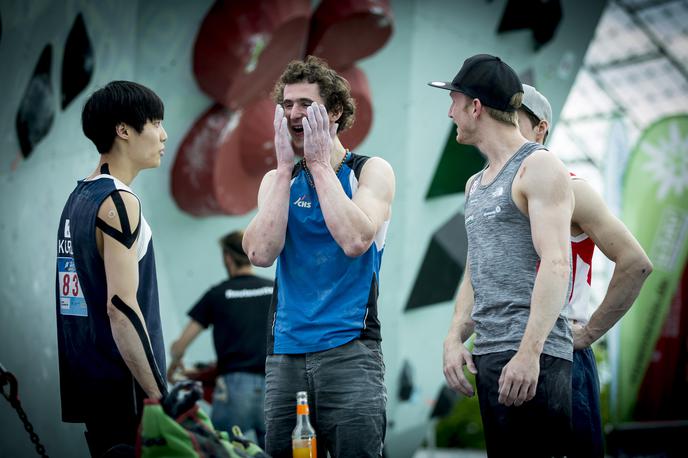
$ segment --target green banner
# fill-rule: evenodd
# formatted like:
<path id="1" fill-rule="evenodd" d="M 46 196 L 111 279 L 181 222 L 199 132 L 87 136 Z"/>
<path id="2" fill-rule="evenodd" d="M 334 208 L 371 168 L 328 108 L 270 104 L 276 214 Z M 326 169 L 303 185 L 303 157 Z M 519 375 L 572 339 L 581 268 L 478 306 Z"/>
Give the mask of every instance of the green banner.
<path id="1" fill-rule="evenodd" d="M 634 305 L 622 321 L 620 329 L 620 354 L 618 370 L 619 390 L 617 420 L 624 421 L 631 420 L 638 391 L 644 377 L 670 304 L 685 265 L 688 248 L 688 115 L 680 115 L 662 119 L 648 127 L 642 134 L 636 146 L 631 152 L 623 182 L 622 201 L 622 219 L 646 251 L 654 266 L 654 270 L 645 283 Z"/>

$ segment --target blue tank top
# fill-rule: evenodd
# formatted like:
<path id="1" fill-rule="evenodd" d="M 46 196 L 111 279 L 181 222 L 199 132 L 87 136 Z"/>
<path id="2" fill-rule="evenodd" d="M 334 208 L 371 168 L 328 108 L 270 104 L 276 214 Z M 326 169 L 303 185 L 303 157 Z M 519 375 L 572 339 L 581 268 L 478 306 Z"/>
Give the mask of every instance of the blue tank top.
<path id="1" fill-rule="evenodd" d="M 107 311 L 108 298 L 104 264 L 96 245 L 96 217 L 101 204 L 109 195 L 118 190 L 132 192 L 130 188 L 113 176 L 102 174 L 90 180 L 81 180 L 69 197 L 61 215 L 57 241 L 56 310 L 63 422 L 82 422 L 110 409 L 136 416 L 142 411 L 145 395 L 121 357 L 113 338 Z M 154 255 L 151 230 L 141 212 L 139 220 L 141 225 L 137 243 L 139 278 L 137 298 L 145 323 L 159 373 L 164 375 L 165 353 L 160 317 Z"/>
<path id="2" fill-rule="evenodd" d="M 288 222 L 284 247 L 278 259 L 271 311 L 272 320 L 268 343 L 268 353 L 283 354 L 298 354 L 321 351 L 337 347 L 357 338 L 380 340 L 380 325 L 377 314 L 378 281 L 388 222 L 379 230 L 372 245 L 363 255 L 353 258 L 347 256 L 331 235 L 325 223 L 316 190 L 310 183 L 310 178 L 300 163 L 294 168 L 290 191 L 290 200 Z M 356 193 L 361 169 L 369 157 L 348 153 L 337 176 L 346 194 L 350 198 Z"/>

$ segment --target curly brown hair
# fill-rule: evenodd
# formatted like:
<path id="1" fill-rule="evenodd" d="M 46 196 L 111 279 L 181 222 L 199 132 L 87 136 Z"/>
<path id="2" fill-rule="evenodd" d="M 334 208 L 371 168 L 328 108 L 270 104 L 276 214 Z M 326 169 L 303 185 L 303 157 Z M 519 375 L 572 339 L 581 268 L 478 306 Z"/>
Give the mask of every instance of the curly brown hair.
<path id="1" fill-rule="evenodd" d="M 321 98 L 325 101 L 325 106 L 328 112 L 342 112 L 338 122 L 338 133 L 352 126 L 355 118 L 355 102 L 351 94 L 351 88 L 349 82 L 328 66 L 325 61 L 314 56 L 308 56 L 305 61 L 295 60 L 290 62 L 276 84 L 273 91 L 273 99 L 278 104 L 283 104 L 283 92 L 285 85 L 305 82 L 318 84 Z"/>

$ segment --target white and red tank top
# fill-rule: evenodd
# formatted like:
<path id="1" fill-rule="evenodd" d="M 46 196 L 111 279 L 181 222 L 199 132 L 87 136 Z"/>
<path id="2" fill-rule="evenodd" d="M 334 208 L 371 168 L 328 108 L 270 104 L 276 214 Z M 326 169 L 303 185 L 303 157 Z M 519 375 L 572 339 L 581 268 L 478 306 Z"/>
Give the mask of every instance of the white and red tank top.
<path id="1" fill-rule="evenodd" d="M 572 277 L 572 287 L 569 299 L 570 307 L 570 314 L 569 319 L 574 320 L 582 324 L 586 324 L 589 320 L 596 307 L 591 301 L 591 288 L 592 262 L 595 246 L 594 242 L 584 233 L 577 235 L 571 235 Z M 572 179 L 576 178 L 576 174 L 570 173 Z"/>

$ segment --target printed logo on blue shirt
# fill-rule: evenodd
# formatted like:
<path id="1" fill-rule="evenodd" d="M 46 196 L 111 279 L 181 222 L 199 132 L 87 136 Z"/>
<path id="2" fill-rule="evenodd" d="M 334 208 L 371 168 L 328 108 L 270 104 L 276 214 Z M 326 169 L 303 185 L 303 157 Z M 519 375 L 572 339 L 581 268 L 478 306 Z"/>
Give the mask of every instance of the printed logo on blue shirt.
<path id="1" fill-rule="evenodd" d="M 310 202 L 306 200 L 306 196 L 305 194 L 297 198 L 297 200 L 293 202 L 293 204 L 299 207 L 304 208 L 311 208 L 311 202 Z"/>

